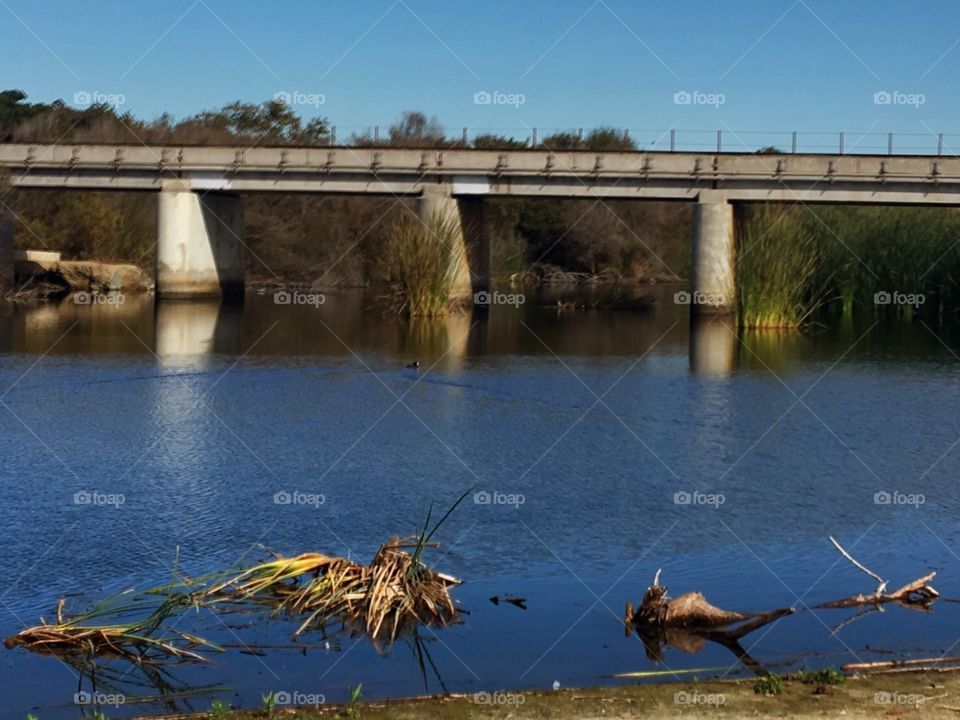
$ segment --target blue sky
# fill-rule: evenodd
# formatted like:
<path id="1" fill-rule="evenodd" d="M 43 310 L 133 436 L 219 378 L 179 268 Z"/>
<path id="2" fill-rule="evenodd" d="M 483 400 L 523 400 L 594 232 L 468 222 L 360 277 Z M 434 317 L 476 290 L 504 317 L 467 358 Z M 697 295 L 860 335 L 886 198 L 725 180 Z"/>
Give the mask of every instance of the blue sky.
<path id="1" fill-rule="evenodd" d="M 374 124 L 386 125 L 405 109 L 420 109 L 437 116 L 445 126 L 523 134 L 529 128 L 574 128 L 608 124 L 647 132 L 675 127 L 680 132 L 723 129 L 729 138 L 748 131 L 847 131 L 849 145 L 863 132 L 927 133 L 960 131 L 960 100 L 955 81 L 960 70 L 960 5 L 953 0 L 911 3 L 888 0 L 482 0 L 168 0 L 150 3 L 125 0 L 0 0 L 0 63 L 3 87 L 22 87 L 33 99 L 73 101 L 77 93 L 123 95 L 122 109 L 150 118 L 166 110 L 180 117 L 234 100 L 262 101 L 285 91 L 298 101 L 301 114 L 326 116 L 343 132 Z M 476 104 L 476 93 L 498 91 L 489 104 Z"/>

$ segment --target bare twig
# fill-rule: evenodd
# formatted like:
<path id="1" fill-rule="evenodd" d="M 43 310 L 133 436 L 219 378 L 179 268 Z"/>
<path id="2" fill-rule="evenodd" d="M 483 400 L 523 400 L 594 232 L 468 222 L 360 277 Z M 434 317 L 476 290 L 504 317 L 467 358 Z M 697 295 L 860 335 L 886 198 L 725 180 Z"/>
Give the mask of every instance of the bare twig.
<path id="1" fill-rule="evenodd" d="M 867 568 L 856 560 L 830 535 L 829 540 L 840 553 L 856 567 L 876 580 L 879 584 L 874 594 L 879 596 L 886 590 L 887 582 L 877 574 Z"/>

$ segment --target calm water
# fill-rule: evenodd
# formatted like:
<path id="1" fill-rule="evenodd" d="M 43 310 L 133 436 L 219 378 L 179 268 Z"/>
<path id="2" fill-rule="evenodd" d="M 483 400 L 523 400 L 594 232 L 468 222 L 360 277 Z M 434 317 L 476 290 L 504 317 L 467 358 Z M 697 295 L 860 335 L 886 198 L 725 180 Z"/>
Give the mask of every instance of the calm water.
<path id="1" fill-rule="evenodd" d="M 659 665 L 649 660 L 640 639 L 623 634 L 623 604 L 638 601 L 658 567 L 673 594 L 701 590 L 715 605 L 748 611 L 795 605 L 801 612 L 746 637 L 742 645 L 759 664 L 774 669 L 948 653 L 960 637 L 960 605 L 939 600 L 929 614 L 890 607 L 830 632 L 854 612 L 804 607 L 874 587 L 873 582 L 837 556 L 826 537 L 834 534 L 858 559 L 897 586 L 934 569 L 944 599 L 960 597 L 958 502 L 960 365 L 957 337 L 907 323 L 847 327 L 809 334 L 733 336 L 723 325 L 690 326 L 685 307 L 672 305 L 669 289 L 655 311 L 562 311 L 533 304 L 411 326 L 381 316 L 361 293 L 330 296 L 322 307 L 275 306 L 270 296 L 250 295 L 243 309 L 129 300 L 121 307 L 0 308 L 0 534 L 0 634 L 7 636 L 51 613 L 59 596 L 76 610 L 120 590 L 168 581 L 178 552 L 180 570 L 191 575 L 266 558 L 264 547 L 287 554 L 316 550 L 368 560 L 383 539 L 415 531 L 431 501 L 445 507 L 466 489 L 523 496 L 522 505 L 464 503 L 444 526 L 430 563 L 466 581 L 454 594 L 467 612 L 463 624 L 377 650 L 363 638 L 308 636 L 305 651 L 277 649 L 251 654 L 230 646 L 207 666 L 175 665 L 165 691 L 221 686 L 176 705 L 207 709 L 212 698 L 251 707 L 272 690 L 346 698 L 349 686 L 362 682 L 366 698 L 409 694 L 615 683 L 615 672 L 712 667 L 714 676 L 749 673 L 727 649 L 709 643 L 697 655 L 668 647 Z M 3 717 L 76 718 L 77 674 L 65 664 L 21 650 L 0 652 Z M 185 612 L 176 625 L 227 645 L 286 643 L 293 626 L 238 615 L 219 621 Z M 122 681 L 129 702 L 110 716 L 165 710 L 162 703 L 134 704 L 134 696 L 158 695 L 157 684 L 134 669 Z M 79 492 L 123 493 L 121 507 L 75 504 Z M 276 504 L 279 491 L 323 494 L 316 506 Z M 922 505 L 877 504 L 879 492 L 924 495 Z M 694 492 L 723 496 L 719 506 L 676 503 Z M 488 600 L 505 594 L 527 597 L 528 610 Z M 403 367 L 414 358 L 421 361 L 420 374 Z"/>

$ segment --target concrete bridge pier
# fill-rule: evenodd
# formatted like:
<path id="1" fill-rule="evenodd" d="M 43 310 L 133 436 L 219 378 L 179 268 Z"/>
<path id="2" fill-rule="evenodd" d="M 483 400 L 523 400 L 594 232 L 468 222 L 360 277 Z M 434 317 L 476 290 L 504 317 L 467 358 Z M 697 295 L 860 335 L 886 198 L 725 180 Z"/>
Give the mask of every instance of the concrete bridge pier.
<path id="1" fill-rule="evenodd" d="M 244 280 L 243 246 L 244 226 L 242 200 L 236 195 L 212 192 L 197 193 L 179 181 L 164 182 L 158 201 L 158 234 L 156 288 L 158 297 L 171 299 L 214 298 L 237 300 L 243 298 Z"/>
<path id="2" fill-rule="evenodd" d="M 4 202 L 7 207 L 0 206 L 0 297 L 14 288 L 14 257 L 13 253 L 14 217 L 13 212 L 10 208 L 13 201 L 9 195 Z"/>
<path id="3" fill-rule="evenodd" d="M 423 222 L 428 224 L 431 217 L 437 216 L 454 223 L 459 227 L 457 257 L 458 267 L 452 297 L 467 298 L 480 291 L 490 289 L 490 247 L 485 199 L 477 196 L 454 197 L 450 183 L 425 185 L 418 201 L 418 215 Z"/>
<path id="4" fill-rule="evenodd" d="M 715 190 L 706 190 L 701 192 L 694 210 L 691 264 L 691 309 L 695 314 L 720 314 L 733 312 L 736 308 L 734 207 L 723 193 Z"/>

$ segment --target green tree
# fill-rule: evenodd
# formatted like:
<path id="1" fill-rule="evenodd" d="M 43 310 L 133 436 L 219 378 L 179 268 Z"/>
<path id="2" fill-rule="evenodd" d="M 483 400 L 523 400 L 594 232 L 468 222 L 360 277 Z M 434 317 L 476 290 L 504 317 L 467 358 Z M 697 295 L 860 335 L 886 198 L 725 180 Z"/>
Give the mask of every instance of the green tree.
<path id="1" fill-rule="evenodd" d="M 523 150 L 528 148 L 529 144 L 527 140 L 518 140 L 514 138 L 492 134 L 482 134 L 475 137 L 472 144 L 475 149 L 494 150 Z"/>
<path id="2" fill-rule="evenodd" d="M 578 133 L 570 132 L 558 132 L 544 137 L 540 143 L 541 148 L 549 150 L 572 150 L 581 148 L 581 141 Z"/>
<path id="3" fill-rule="evenodd" d="M 216 111 L 205 111 L 186 120 L 180 127 L 196 126 L 217 130 L 236 138 L 258 141 L 264 144 L 279 144 L 312 145 L 325 144 L 329 141 L 330 127 L 325 118 L 315 118 L 304 124 L 291 107 L 281 100 L 274 99 L 260 104 L 233 102 Z M 178 126 L 171 129 L 174 135 L 178 134 Z M 169 125 L 169 119 L 165 122 L 161 119 L 162 124 Z"/>
<path id="4" fill-rule="evenodd" d="M 635 143 L 626 132 L 610 127 L 600 127 L 592 130 L 587 137 L 584 144 L 589 150 L 610 150 L 629 151 L 637 149 Z"/>

